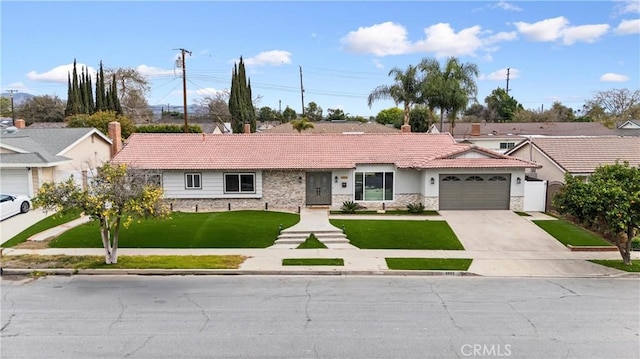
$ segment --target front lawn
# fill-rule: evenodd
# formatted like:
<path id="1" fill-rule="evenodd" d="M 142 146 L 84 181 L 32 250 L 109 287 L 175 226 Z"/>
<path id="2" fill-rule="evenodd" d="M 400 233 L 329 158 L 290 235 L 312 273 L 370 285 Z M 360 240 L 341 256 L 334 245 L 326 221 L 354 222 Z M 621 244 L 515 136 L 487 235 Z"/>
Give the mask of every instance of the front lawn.
<path id="1" fill-rule="evenodd" d="M 158 255 L 140 256 L 119 256 L 117 264 L 105 264 L 105 260 L 104 256 L 75 256 L 55 255 L 51 256 L 43 255 L 21 255 L 19 256 L 4 256 L 2 259 L 2 268 L 35 269 L 51 269 L 55 268 L 68 269 L 237 269 L 244 261 L 246 257 L 235 255 L 207 255 L 197 256 L 193 255 L 183 256 Z"/>
<path id="2" fill-rule="evenodd" d="M 472 262 L 472 259 L 446 258 L 385 258 L 388 268 L 395 270 L 446 270 L 467 271 Z"/>
<path id="3" fill-rule="evenodd" d="M 299 215 L 287 213 L 263 211 L 230 211 L 226 212 L 196 213 L 173 212 L 170 219 L 154 219 L 135 221 L 127 228 L 122 227 L 118 244 L 120 248 L 264 248 L 273 244 L 279 234 L 279 226 L 282 225 L 282 229 L 290 227 L 299 221 Z M 98 223 L 94 221 L 69 230 L 50 242 L 50 247 L 63 248 L 98 248 L 102 247 Z"/>
<path id="4" fill-rule="evenodd" d="M 631 272 L 640 272 L 640 262 L 636 261 L 632 261 L 632 265 L 627 265 L 621 260 L 591 260 L 591 262 L 609 267 L 624 271 Z"/>
<path id="5" fill-rule="evenodd" d="M 15 236 L 6 242 L 2 244 L 2 247 L 7 248 L 15 246 L 26 241 L 29 237 L 54 227 L 74 220 L 80 217 L 81 211 L 76 211 L 63 214 L 56 213 L 37 222 Z"/>
<path id="6" fill-rule="evenodd" d="M 442 221 L 400 221 L 353 220 L 331 219 L 331 224 L 339 228 L 343 228 L 351 244 L 362 249 L 415 249 L 438 250 L 463 250 L 464 248 L 446 222 Z"/>
<path id="7" fill-rule="evenodd" d="M 341 258 L 288 258 L 282 260 L 282 265 L 285 266 L 343 266 L 345 261 Z"/>
<path id="8" fill-rule="evenodd" d="M 580 246 L 612 246 L 612 244 L 599 236 L 563 219 L 556 220 L 537 220 L 533 222 L 552 236 L 565 245 Z"/>

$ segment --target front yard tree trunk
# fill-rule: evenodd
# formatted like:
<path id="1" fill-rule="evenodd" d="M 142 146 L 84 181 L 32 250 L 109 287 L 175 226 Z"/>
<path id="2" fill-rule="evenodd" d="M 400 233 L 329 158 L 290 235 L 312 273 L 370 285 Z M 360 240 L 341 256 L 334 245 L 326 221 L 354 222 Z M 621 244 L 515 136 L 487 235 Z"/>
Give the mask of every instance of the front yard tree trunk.
<path id="1" fill-rule="evenodd" d="M 616 244 L 618 248 L 624 263 L 624 264 L 629 265 L 631 265 L 631 239 L 627 238 L 625 242 L 621 239 L 616 240 Z"/>

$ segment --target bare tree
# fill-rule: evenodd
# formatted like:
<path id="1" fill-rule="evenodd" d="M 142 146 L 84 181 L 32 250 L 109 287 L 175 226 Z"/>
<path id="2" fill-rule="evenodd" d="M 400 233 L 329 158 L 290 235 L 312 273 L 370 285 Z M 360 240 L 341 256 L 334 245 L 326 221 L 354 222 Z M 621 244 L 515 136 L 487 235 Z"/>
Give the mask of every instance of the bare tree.
<path id="1" fill-rule="evenodd" d="M 631 91 L 631 90 L 624 88 L 622 89 L 613 89 L 606 91 L 600 91 L 596 92 L 594 99 L 588 102 L 588 104 L 596 105 L 603 108 L 609 114 L 616 117 L 626 118 L 630 115 L 629 110 L 640 104 L 640 90 Z"/>
<path id="2" fill-rule="evenodd" d="M 231 122 L 231 116 L 228 105 L 229 92 L 225 90 L 226 91 L 220 91 L 211 96 L 207 96 L 200 99 L 196 99 L 195 102 L 197 107 L 196 111 L 196 115 L 200 117 L 208 117 L 216 123 L 220 123 Z"/>
<path id="3" fill-rule="evenodd" d="M 120 103 L 124 113 L 136 123 L 148 123 L 152 121 L 153 117 L 153 112 L 149 106 L 145 96 L 150 90 L 150 85 L 147 79 L 135 69 L 131 68 L 111 68 L 106 70 L 106 78 L 115 76 Z"/>

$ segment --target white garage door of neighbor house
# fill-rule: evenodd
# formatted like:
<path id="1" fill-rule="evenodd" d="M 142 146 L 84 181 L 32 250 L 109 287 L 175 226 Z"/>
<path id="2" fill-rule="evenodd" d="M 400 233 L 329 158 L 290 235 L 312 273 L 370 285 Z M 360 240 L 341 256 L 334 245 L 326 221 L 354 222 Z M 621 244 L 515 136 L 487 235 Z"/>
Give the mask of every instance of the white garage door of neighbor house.
<path id="1" fill-rule="evenodd" d="M 502 210 L 509 210 L 510 194 L 510 174 L 453 174 L 449 175 L 440 175 L 439 200 L 439 210 L 479 210 L 483 209 Z"/>
<path id="2" fill-rule="evenodd" d="M 0 169 L 0 192 L 15 195 L 29 195 L 29 189 L 28 172 L 26 168 L 22 168 L 18 169 Z"/>

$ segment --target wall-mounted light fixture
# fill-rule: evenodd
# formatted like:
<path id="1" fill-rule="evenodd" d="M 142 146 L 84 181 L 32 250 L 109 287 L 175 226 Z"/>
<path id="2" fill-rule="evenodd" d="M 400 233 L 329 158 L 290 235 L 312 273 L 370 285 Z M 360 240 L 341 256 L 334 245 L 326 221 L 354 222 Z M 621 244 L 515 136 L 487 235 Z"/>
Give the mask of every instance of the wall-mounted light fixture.
<path id="1" fill-rule="evenodd" d="M 302 178 L 300 175 L 298 178 L 298 183 L 302 183 Z"/>
<path id="2" fill-rule="evenodd" d="M 431 176 L 430 183 L 433 185 L 435 183 L 435 179 L 432 177 Z"/>
<path id="3" fill-rule="evenodd" d="M 338 183 L 338 176 L 335 176 L 334 179 L 334 183 Z"/>
<path id="4" fill-rule="evenodd" d="M 516 180 L 517 184 L 521 184 L 521 178 L 519 177 L 518 176 Z"/>

